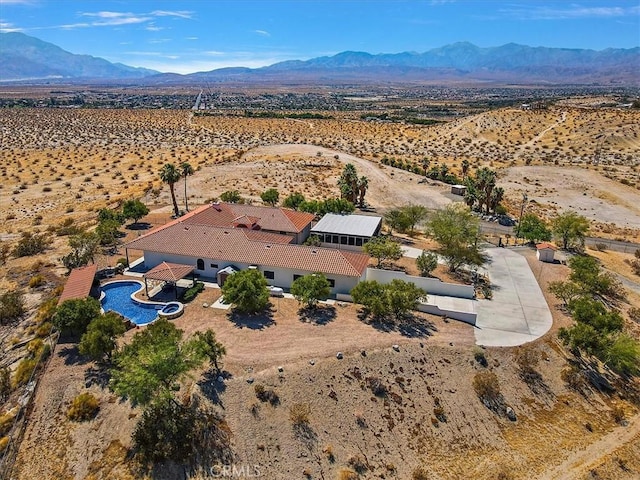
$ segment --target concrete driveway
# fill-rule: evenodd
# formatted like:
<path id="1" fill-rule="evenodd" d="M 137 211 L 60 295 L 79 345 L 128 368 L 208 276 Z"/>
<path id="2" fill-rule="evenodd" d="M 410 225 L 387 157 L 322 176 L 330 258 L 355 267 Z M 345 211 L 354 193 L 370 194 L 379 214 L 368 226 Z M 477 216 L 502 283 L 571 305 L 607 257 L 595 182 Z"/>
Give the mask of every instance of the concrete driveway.
<path id="1" fill-rule="evenodd" d="M 477 316 L 475 334 L 477 344 L 489 346 L 516 346 L 535 340 L 547 332 L 552 327 L 552 316 L 542 292 L 525 258 L 517 253 L 506 248 L 490 248 L 485 250 L 490 259 L 490 263 L 486 264 L 484 270 L 488 275 L 493 287 L 493 295 L 491 300 L 479 300 L 477 306 Z"/>

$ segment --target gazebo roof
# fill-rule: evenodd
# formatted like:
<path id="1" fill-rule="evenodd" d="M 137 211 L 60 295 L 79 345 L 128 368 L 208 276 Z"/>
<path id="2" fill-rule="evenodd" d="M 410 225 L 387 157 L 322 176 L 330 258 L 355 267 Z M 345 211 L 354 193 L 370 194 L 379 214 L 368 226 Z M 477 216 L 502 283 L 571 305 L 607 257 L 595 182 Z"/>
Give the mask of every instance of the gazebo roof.
<path id="1" fill-rule="evenodd" d="M 195 266 L 163 262 L 144 274 L 144 278 L 163 281 L 175 282 L 183 278 L 195 270 Z"/>

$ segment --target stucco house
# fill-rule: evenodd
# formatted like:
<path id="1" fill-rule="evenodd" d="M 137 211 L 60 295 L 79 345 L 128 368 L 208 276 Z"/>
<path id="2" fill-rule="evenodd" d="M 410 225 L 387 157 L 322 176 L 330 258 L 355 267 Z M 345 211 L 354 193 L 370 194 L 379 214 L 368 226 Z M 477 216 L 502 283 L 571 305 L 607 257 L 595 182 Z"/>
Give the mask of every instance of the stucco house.
<path id="1" fill-rule="evenodd" d="M 311 235 L 315 235 L 319 238 L 321 246 L 341 249 L 361 251 L 363 246 L 373 237 L 379 235 L 382 223 L 382 218 L 377 216 L 325 214 L 320 220 L 311 230 Z"/>
<path id="2" fill-rule="evenodd" d="M 312 215 L 285 209 L 241 205 L 211 204 L 200 208 L 129 242 L 125 246 L 128 258 L 129 249 L 143 251 L 145 268 L 150 269 L 163 262 L 195 266 L 197 276 L 215 279 L 219 270 L 232 266 L 240 270 L 255 268 L 262 272 L 270 285 L 288 289 L 296 278 L 310 273 L 319 272 L 326 274 L 334 294 L 347 293 L 360 281 L 365 279 L 369 257 L 361 253 L 328 248 L 299 245 L 309 234 Z"/>

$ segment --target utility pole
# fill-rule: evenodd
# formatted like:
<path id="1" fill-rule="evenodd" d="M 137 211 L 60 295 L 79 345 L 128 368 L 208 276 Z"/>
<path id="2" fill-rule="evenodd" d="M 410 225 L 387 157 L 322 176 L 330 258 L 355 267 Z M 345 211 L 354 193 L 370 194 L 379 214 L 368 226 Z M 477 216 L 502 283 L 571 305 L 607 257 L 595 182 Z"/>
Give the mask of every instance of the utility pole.
<path id="1" fill-rule="evenodd" d="M 521 223 L 526 203 L 528 199 L 527 194 L 523 192 L 523 197 L 522 202 L 520 216 L 518 223 L 518 226 L 516 234 L 516 242 L 520 235 L 520 231 Z"/>

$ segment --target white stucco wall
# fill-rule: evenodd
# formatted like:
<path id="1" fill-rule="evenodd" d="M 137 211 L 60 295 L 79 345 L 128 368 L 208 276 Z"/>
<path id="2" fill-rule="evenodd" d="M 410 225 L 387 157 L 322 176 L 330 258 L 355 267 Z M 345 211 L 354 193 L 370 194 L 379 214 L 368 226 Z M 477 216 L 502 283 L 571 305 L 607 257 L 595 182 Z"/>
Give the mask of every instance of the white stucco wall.
<path id="1" fill-rule="evenodd" d="M 269 285 L 276 286 L 289 289 L 292 283 L 294 275 L 304 275 L 315 272 L 284 268 L 279 268 L 257 265 L 259 271 L 264 272 L 265 270 L 274 272 L 274 279 L 266 279 Z M 153 252 L 144 252 L 144 263 L 147 268 L 152 268 L 164 261 L 171 263 L 176 263 L 197 266 L 197 258 L 177 255 L 173 255 Z M 249 268 L 250 264 L 238 263 L 234 263 L 227 261 L 212 259 L 204 259 L 204 270 L 194 270 L 194 274 L 202 277 L 215 278 L 218 270 L 226 267 L 232 265 L 241 270 Z M 361 278 L 327 274 L 326 275 L 328 279 L 334 280 L 335 284 L 332 290 L 332 294 L 348 294 L 352 288 L 356 286 L 359 281 L 364 280 L 365 274 L 364 272 Z M 211 264 L 218 265 L 212 268 Z"/>
<path id="2" fill-rule="evenodd" d="M 411 282 L 423 289 L 429 294 L 462 298 L 473 299 L 475 294 L 473 286 L 446 283 L 434 278 L 419 277 L 415 276 L 410 276 L 402 272 L 371 268 L 367 268 L 366 275 L 366 280 L 370 281 L 374 280 L 384 284 L 390 283 L 394 279 L 399 279 L 407 282 Z"/>

